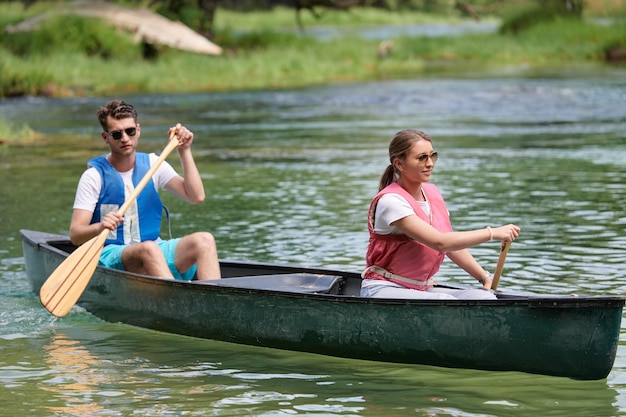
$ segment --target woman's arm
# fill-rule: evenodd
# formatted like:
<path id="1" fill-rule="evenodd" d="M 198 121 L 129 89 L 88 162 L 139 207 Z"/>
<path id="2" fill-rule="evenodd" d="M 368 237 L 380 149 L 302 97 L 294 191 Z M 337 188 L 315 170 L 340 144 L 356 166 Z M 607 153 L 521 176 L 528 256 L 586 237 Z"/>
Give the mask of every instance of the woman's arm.
<path id="1" fill-rule="evenodd" d="M 452 252 L 468 248 L 491 240 L 512 241 L 519 235 L 521 229 L 517 226 L 512 224 L 502 226 L 495 228 L 486 228 L 460 232 L 440 232 L 420 218 L 416 215 L 411 215 L 391 223 L 395 226 L 403 233 L 413 239 L 431 248 L 440 252 Z"/>

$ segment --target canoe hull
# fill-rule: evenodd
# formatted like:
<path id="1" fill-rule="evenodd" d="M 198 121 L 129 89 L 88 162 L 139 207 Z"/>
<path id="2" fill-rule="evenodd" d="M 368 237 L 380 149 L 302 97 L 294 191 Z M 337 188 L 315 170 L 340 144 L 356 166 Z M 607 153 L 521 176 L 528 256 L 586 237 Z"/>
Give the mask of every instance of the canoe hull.
<path id="1" fill-rule="evenodd" d="M 347 272 L 262 264 L 221 262 L 224 277 L 262 276 L 300 272 L 341 276 L 344 284 L 339 294 L 323 294 L 230 287 L 168 280 L 98 268 L 78 303 L 88 311 L 107 321 L 124 323 L 161 331 L 243 344 L 308 352 L 357 359 L 500 371 L 517 371 L 582 379 L 601 379 L 606 377 L 612 368 L 617 349 L 624 299 L 619 297 L 593 297 L 507 296 L 503 293 L 501 299 L 483 301 L 383 300 L 358 297 L 359 275 Z M 21 231 L 28 278 L 36 295 L 45 280 L 68 254 L 49 243 L 66 239 L 62 236 Z"/>

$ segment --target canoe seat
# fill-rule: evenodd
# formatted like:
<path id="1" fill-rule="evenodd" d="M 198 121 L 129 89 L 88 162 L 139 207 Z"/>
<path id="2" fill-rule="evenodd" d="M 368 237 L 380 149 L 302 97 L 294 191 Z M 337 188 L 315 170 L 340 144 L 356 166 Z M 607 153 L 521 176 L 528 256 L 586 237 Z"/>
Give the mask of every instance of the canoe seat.
<path id="1" fill-rule="evenodd" d="M 318 274 L 296 273 L 280 274 L 249 276 L 225 278 L 213 281 L 193 281 L 205 285 L 212 285 L 224 287 L 231 287 L 260 290 L 268 290 L 284 292 L 309 293 L 330 294 L 339 294 L 344 278 L 340 276 Z"/>

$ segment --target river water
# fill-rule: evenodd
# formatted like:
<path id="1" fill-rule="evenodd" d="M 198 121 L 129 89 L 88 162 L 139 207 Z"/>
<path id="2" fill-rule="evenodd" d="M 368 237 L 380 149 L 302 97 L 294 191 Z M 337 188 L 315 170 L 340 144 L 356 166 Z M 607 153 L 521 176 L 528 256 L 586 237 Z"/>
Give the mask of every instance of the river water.
<path id="1" fill-rule="evenodd" d="M 195 131 L 194 152 L 208 192 L 204 205 L 188 206 L 166 195 L 164 199 L 170 210 L 172 234 L 177 236 L 197 230 L 210 230 L 216 237 L 221 258 L 361 270 L 367 242 L 366 209 L 387 162 L 387 144 L 396 131 L 410 126 L 430 133 L 440 157 L 433 178 L 447 200 L 457 231 L 514 222 L 522 227 L 522 234 L 509 251 L 500 289 L 623 296 L 626 291 L 626 105 L 625 72 L 606 70 L 524 76 L 512 74 L 488 79 L 470 76 L 460 79 L 426 78 L 296 90 L 206 94 L 124 96 L 139 109 L 142 134 L 140 151 L 158 151 L 165 146 L 167 128 L 179 120 Z M 62 319 L 54 319 L 40 306 L 26 279 L 18 231 L 23 228 L 59 233 L 67 232 L 76 182 L 88 158 L 105 151 L 94 114 L 108 97 L 61 99 L 30 98 L 0 101 L 0 116 L 49 135 L 43 143 L 0 149 L 0 416 L 155 416 L 159 415 L 274 416 L 626 416 L 626 347 L 623 332 L 613 371 L 605 381 L 582 381 L 512 372 L 489 372 L 357 361 L 193 339 L 101 321 L 78 308 Z M 494 241 L 472 249 L 478 260 L 493 272 L 500 246 Z M 474 284 L 450 263 L 443 264 L 440 280 Z M 168 159 L 178 168 L 175 154 Z"/>

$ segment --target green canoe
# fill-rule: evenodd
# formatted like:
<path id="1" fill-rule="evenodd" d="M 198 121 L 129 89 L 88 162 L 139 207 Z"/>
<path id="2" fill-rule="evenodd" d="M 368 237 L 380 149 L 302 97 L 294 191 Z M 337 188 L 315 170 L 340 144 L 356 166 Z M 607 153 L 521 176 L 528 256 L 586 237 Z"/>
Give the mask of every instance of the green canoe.
<path id="1" fill-rule="evenodd" d="M 367 299 L 359 296 L 361 278 L 358 273 L 327 269 L 256 263 L 221 261 L 223 280 L 206 282 L 184 282 L 140 275 L 98 267 L 78 302 L 85 309 L 103 320 L 196 337 L 250 345 L 300 351 L 356 359 L 496 371 L 516 371 L 588 380 L 605 378 L 611 370 L 615 359 L 625 298 L 616 296 L 573 296 L 497 292 L 498 300 L 429 300 Z M 74 248 L 66 236 L 23 230 L 21 234 L 27 275 L 36 295 L 47 278 Z"/>

